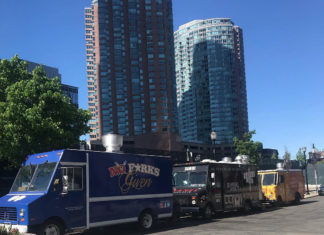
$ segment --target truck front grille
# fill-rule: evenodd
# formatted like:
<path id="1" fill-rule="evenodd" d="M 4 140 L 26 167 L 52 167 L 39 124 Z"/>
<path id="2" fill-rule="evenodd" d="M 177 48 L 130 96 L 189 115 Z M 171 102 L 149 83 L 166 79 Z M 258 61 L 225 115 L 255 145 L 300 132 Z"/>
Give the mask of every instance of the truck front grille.
<path id="1" fill-rule="evenodd" d="M 17 209 L 14 207 L 0 207 L 0 220 L 11 221 L 17 221 Z"/>
<path id="2" fill-rule="evenodd" d="M 181 206 L 192 206 L 192 203 L 191 196 L 185 195 L 177 195 L 175 198 L 175 199 L 180 205 Z"/>

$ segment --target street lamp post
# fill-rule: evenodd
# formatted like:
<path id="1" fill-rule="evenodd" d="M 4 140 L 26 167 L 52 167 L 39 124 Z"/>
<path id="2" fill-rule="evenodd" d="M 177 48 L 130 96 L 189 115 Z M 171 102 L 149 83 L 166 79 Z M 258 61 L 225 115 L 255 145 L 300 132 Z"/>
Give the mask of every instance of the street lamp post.
<path id="1" fill-rule="evenodd" d="M 304 159 L 305 163 L 304 168 L 305 166 L 306 181 L 306 187 L 307 185 L 306 192 L 307 196 L 309 193 L 308 181 L 307 166 L 306 153 L 305 155 L 306 151 L 306 147 L 303 147 L 302 150 L 304 154 Z"/>
<path id="2" fill-rule="evenodd" d="M 189 148 L 187 148 L 186 151 L 186 161 L 189 162 L 190 161 Z"/>
<path id="3" fill-rule="evenodd" d="M 212 131 L 210 134 L 210 137 L 212 141 L 213 149 L 213 156 L 214 160 L 216 160 L 215 145 L 217 136 L 216 131 Z"/>
<path id="4" fill-rule="evenodd" d="M 315 145 L 313 143 L 312 151 L 311 155 L 309 157 L 311 160 L 311 162 L 313 166 L 314 170 L 314 174 L 316 189 L 317 192 L 318 190 L 318 186 L 317 188 L 318 182 L 317 178 L 318 180 L 317 167 L 317 158 L 318 160 L 317 154 L 315 149 Z"/>

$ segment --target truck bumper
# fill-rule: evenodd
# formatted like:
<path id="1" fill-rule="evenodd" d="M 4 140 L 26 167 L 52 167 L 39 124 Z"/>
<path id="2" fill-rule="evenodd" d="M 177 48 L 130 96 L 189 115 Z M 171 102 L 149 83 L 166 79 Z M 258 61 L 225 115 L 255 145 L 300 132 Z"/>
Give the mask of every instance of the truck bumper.
<path id="1" fill-rule="evenodd" d="M 26 225 L 17 225 L 5 224 L 1 224 L 0 222 L 0 227 L 5 227 L 8 231 L 9 229 L 14 230 L 18 230 L 20 234 L 21 233 L 27 233 L 28 229 L 28 226 Z"/>
<path id="2" fill-rule="evenodd" d="M 276 200 L 270 200 L 266 199 L 259 202 L 263 203 L 267 203 L 272 204 L 276 203 Z"/>
<path id="3" fill-rule="evenodd" d="M 199 212 L 199 207 L 181 207 L 181 213 L 198 212 Z"/>

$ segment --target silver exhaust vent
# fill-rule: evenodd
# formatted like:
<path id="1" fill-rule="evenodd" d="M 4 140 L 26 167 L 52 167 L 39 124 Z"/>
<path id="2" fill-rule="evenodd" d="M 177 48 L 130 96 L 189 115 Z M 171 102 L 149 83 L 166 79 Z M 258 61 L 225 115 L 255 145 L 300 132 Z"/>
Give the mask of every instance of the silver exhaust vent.
<path id="1" fill-rule="evenodd" d="M 209 159 L 205 159 L 200 162 L 205 163 L 217 163 L 217 161 L 215 160 Z"/>
<path id="2" fill-rule="evenodd" d="M 239 155 L 235 158 L 235 162 L 241 164 L 243 163 L 243 159 L 241 155 Z"/>
<path id="3" fill-rule="evenodd" d="M 106 152 L 120 152 L 120 148 L 122 147 L 123 141 L 123 137 L 122 135 L 109 133 L 109 134 L 104 135 L 102 138 L 102 143 L 105 148 L 106 148 Z"/>
<path id="4" fill-rule="evenodd" d="M 249 164 L 249 156 L 247 155 L 239 155 L 235 158 L 235 162 L 241 164 Z"/>
<path id="5" fill-rule="evenodd" d="M 283 170 L 284 168 L 284 164 L 282 162 L 278 162 L 276 165 L 277 169 L 279 170 Z"/>
<path id="6" fill-rule="evenodd" d="M 250 159 L 248 155 L 241 155 L 242 157 L 242 163 L 245 164 L 249 164 L 250 163 Z"/>
<path id="7" fill-rule="evenodd" d="M 222 160 L 223 163 L 232 163 L 232 161 L 231 157 L 224 157 Z"/>

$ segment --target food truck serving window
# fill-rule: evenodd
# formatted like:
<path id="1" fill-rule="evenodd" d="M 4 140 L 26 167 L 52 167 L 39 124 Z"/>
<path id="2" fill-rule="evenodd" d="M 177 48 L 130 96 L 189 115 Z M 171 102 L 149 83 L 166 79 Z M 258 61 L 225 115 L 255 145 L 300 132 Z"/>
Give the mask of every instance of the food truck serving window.
<path id="1" fill-rule="evenodd" d="M 84 190 L 83 189 L 83 169 L 80 167 L 64 167 L 63 169 L 62 167 L 63 176 L 68 176 L 68 191 Z"/>
<path id="2" fill-rule="evenodd" d="M 43 191 L 47 190 L 48 186 L 49 183 L 51 179 L 57 163 L 55 162 L 49 163 L 45 162 L 45 163 L 37 165 L 32 165 L 23 166 L 19 171 L 11 189 L 10 192 L 14 192 L 35 191 Z"/>

